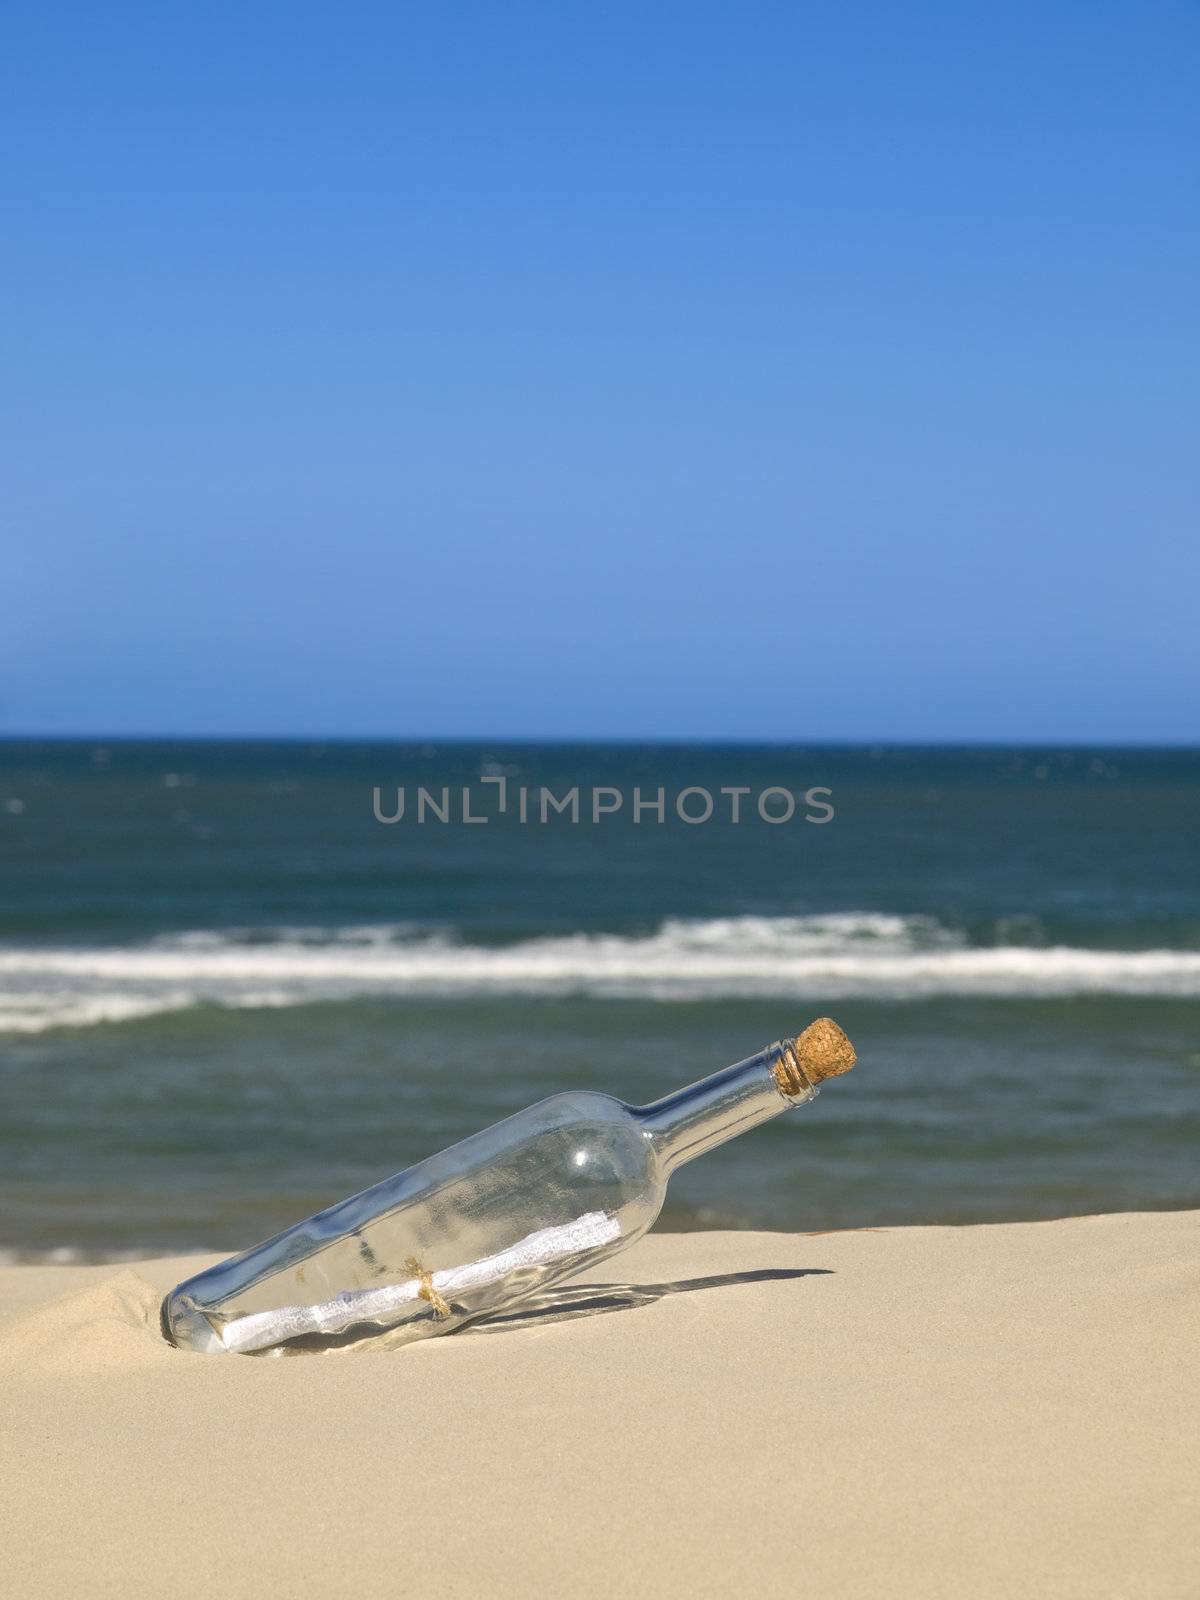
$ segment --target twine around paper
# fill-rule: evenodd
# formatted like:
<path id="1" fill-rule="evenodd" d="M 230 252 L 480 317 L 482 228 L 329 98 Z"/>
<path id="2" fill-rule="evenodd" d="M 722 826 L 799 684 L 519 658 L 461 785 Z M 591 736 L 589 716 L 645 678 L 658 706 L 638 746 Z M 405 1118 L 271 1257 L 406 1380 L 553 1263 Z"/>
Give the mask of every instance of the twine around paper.
<path id="1" fill-rule="evenodd" d="M 443 1319 L 451 1315 L 451 1307 L 434 1285 L 431 1273 L 423 1267 L 417 1257 L 411 1256 L 405 1260 L 406 1269 L 419 1280 L 418 1297 L 430 1303 L 436 1316 Z"/>

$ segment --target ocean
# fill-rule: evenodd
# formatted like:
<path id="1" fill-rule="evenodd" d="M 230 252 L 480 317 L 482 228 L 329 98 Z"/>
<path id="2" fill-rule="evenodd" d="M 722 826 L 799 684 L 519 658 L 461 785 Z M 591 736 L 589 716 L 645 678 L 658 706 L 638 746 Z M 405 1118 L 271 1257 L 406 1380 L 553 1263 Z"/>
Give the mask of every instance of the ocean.
<path id="1" fill-rule="evenodd" d="M 0 1250 L 6 1259 L 104 1260 L 186 1249 L 238 1249 L 555 1090 L 585 1086 L 644 1103 L 830 1013 L 852 1034 L 861 1065 L 805 1107 L 679 1171 L 660 1226 L 805 1230 L 1035 1219 L 1112 1210 L 1200 1207 L 1200 751 L 89 741 L 0 743 Z"/>

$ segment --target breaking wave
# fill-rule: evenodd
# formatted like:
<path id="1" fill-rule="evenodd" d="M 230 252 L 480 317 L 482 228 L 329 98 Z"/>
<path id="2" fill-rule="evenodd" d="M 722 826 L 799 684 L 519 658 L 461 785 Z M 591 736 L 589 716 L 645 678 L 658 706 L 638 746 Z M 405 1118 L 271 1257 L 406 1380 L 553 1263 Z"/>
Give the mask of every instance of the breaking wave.
<path id="1" fill-rule="evenodd" d="M 475 944 L 407 925 L 331 929 L 292 928 L 178 934 L 134 946 L 0 948 L 0 1031 L 24 1033 L 121 1021 L 200 1006 L 279 1007 L 359 997 L 586 996 L 666 1001 L 776 997 L 822 1002 L 850 998 L 910 1000 L 949 996 L 1029 998 L 1081 995 L 1200 997 L 1200 950 L 1118 950 L 1010 945 L 976 946 L 932 918 L 865 912 L 795 917 L 744 916 L 690 921 L 671 919 L 645 934 L 572 933 L 501 945 Z"/>

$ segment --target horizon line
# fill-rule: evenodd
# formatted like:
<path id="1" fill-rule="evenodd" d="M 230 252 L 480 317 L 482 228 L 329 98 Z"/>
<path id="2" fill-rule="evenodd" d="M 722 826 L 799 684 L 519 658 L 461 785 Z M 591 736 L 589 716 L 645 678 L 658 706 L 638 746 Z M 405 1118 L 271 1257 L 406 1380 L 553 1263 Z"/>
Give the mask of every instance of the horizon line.
<path id="1" fill-rule="evenodd" d="M 484 735 L 271 733 L 92 733 L 0 732 L 0 744 L 119 744 L 374 745 L 398 747 L 427 746 L 474 746 L 599 747 L 736 749 L 931 750 L 1103 750 L 1200 752 L 1200 741 L 1063 738 L 838 738 L 637 736 L 488 734 Z"/>

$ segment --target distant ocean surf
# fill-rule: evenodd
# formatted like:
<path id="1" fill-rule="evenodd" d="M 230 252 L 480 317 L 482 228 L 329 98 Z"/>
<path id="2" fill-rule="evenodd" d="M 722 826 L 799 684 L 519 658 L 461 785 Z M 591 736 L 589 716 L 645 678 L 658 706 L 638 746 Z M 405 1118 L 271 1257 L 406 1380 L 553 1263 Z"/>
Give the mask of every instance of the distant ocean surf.
<path id="1" fill-rule="evenodd" d="M 848 912 L 796 917 L 740 916 L 691 920 L 668 919 L 647 934 L 572 933 L 490 945 L 469 943 L 449 930 L 423 932 L 408 925 L 180 932 L 131 946 L 19 947 L 0 948 L 0 1031 L 35 1033 L 58 1027 L 81 1027 L 203 1006 L 280 1007 L 365 997 L 589 997 L 673 1001 L 771 998 L 813 1006 L 848 999 L 916 1001 L 938 997 L 1036 998 L 1102 996 L 1200 998 L 1200 950 L 1103 950 L 1045 945 L 970 945 L 964 934 L 925 916 Z"/>
<path id="2" fill-rule="evenodd" d="M 856 1038 L 863 1070 L 829 1089 L 820 1119 L 786 1118 L 677 1175 L 666 1225 L 791 1228 L 1016 1218 L 1200 1204 L 1200 752 L 1182 751 L 237 744 L 0 742 L 0 1253 L 74 1259 L 244 1244 L 558 1088 L 591 1087 L 643 1102 L 738 1057 L 830 1010 Z M 706 789 L 828 788 L 836 816 L 825 825 L 744 823 L 606 820 L 381 825 L 372 813 L 373 789 L 480 786 L 501 773 L 515 786 Z"/>

